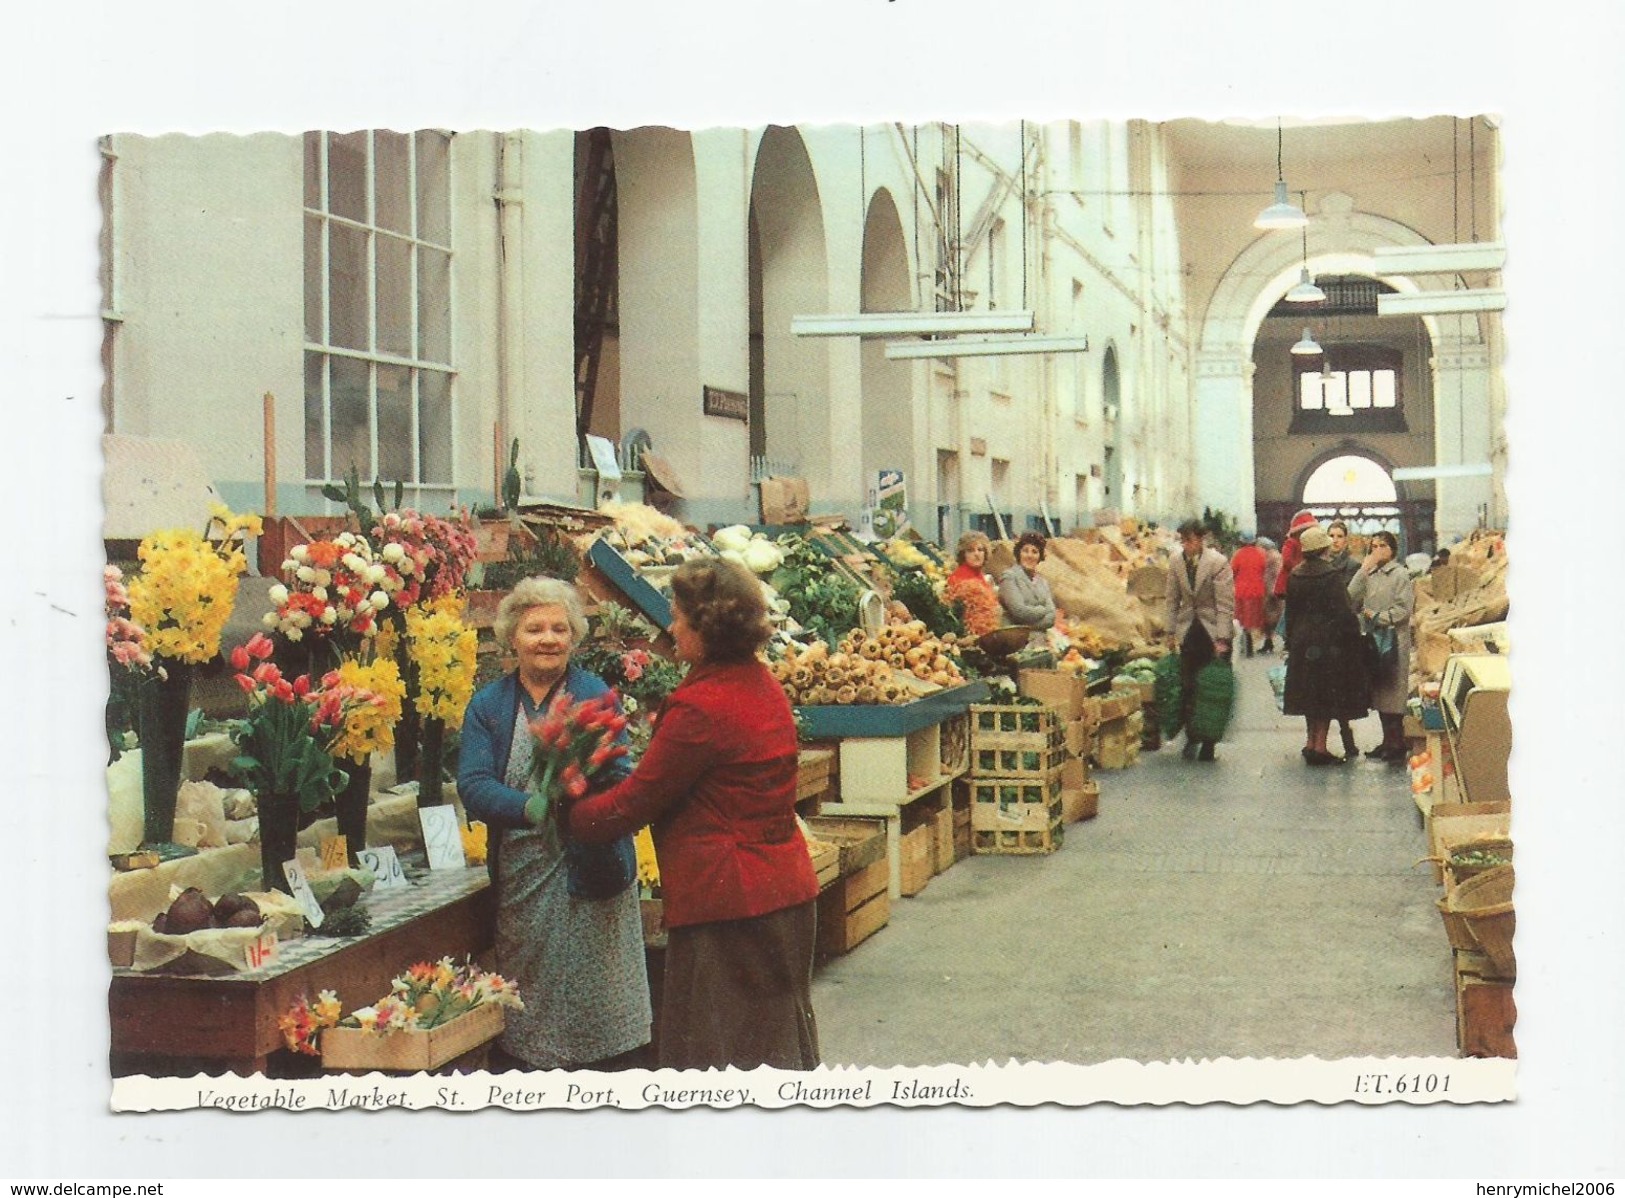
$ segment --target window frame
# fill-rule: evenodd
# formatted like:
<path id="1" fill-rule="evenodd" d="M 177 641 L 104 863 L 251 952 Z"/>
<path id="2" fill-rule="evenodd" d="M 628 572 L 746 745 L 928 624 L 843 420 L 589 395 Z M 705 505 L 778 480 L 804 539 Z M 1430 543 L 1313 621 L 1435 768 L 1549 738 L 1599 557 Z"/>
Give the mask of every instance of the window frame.
<path id="1" fill-rule="evenodd" d="M 323 129 L 303 134 L 301 216 L 305 246 L 306 309 L 302 331 L 305 381 L 302 470 L 307 487 L 341 480 L 353 466 L 365 478 L 399 481 L 415 492 L 455 492 L 458 485 L 455 198 L 454 132 L 436 129 L 411 130 L 365 129 L 365 159 L 360 187 L 364 209 L 359 218 L 333 211 L 332 139 L 346 135 Z M 335 282 L 333 249 L 335 230 L 360 235 L 362 275 L 358 308 L 364 308 L 364 347 L 341 344 L 334 337 Z M 364 363 L 367 462 L 335 460 L 335 363 Z M 379 135 L 392 135 L 404 139 L 405 229 L 392 228 L 380 222 Z M 394 267 L 404 293 L 404 329 L 407 352 L 381 348 L 380 279 L 393 271 L 382 255 L 405 249 L 404 269 L 396 257 Z M 386 387 L 381 405 L 380 373 L 404 371 L 407 438 L 403 453 L 393 453 L 389 435 L 380 435 L 381 406 L 387 408 L 392 394 Z M 429 171 L 442 172 L 434 186 L 443 192 L 444 241 L 432 240 L 421 201 Z M 441 403 L 443 471 L 428 471 L 431 445 L 427 404 Z M 443 139 L 444 165 L 420 162 L 420 142 L 425 136 Z M 444 361 L 431 356 L 429 312 L 442 306 L 444 328 L 435 335 L 443 344 Z M 442 255 L 444 278 L 431 280 L 445 295 L 423 302 L 431 273 L 429 254 Z M 388 457 L 405 458 L 407 478 L 384 477 Z M 320 410 L 321 429 L 311 426 L 313 387 Z M 312 462 L 313 439 L 320 445 L 320 462 Z"/>
<path id="2" fill-rule="evenodd" d="M 1289 434 L 1320 435 L 1342 432 L 1357 433 L 1409 432 L 1404 413 L 1404 378 L 1405 352 L 1402 348 L 1374 343 L 1345 343 L 1326 346 L 1318 358 L 1292 354 L 1290 392 L 1292 408 Z M 1367 406 L 1353 409 L 1346 414 L 1334 414 L 1324 408 L 1310 408 L 1303 405 L 1304 375 L 1342 374 L 1346 390 L 1348 374 L 1370 373 L 1374 383 L 1378 373 L 1391 372 L 1393 377 L 1394 403 L 1392 407 Z"/>

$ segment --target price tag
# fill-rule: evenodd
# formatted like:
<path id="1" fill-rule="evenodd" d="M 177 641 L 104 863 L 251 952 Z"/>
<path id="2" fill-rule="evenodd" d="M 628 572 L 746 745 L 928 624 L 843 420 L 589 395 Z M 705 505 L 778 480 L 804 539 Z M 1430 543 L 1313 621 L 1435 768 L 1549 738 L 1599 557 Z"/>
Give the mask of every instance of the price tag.
<path id="1" fill-rule="evenodd" d="M 272 961 L 277 954 L 278 942 L 277 932 L 268 928 L 253 942 L 245 948 L 245 958 L 250 969 L 257 969 Z"/>
<path id="2" fill-rule="evenodd" d="M 336 835 L 325 839 L 321 842 L 320 853 L 321 867 L 323 872 L 346 869 L 348 864 L 347 838 L 343 835 Z"/>
<path id="3" fill-rule="evenodd" d="M 358 854 L 360 865 L 375 874 L 375 889 L 403 888 L 409 885 L 394 847 L 389 845 L 361 850 Z"/>
<path id="4" fill-rule="evenodd" d="M 421 808 L 419 813 L 430 870 L 466 868 L 457 813 L 455 807 L 448 805 Z"/>
<path id="5" fill-rule="evenodd" d="M 312 927 L 320 927 L 324 918 L 324 912 L 309 885 L 304 869 L 298 860 L 294 859 L 283 863 L 283 871 L 292 895 L 299 904 L 307 924 Z"/>

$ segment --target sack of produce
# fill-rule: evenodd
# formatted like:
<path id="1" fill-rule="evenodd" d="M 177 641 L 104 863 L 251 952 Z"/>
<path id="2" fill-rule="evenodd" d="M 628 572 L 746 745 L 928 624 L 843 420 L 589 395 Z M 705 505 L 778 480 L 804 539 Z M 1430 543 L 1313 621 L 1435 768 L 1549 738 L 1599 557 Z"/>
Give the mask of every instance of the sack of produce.
<path id="1" fill-rule="evenodd" d="M 1163 736 L 1172 738 L 1179 730 L 1182 708 L 1182 680 L 1180 658 L 1175 654 L 1170 654 L 1157 660 L 1153 666 L 1155 690 L 1154 704 L 1160 719 Z"/>
<path id="2" fill-rule="evenodd" d="M 1217 741 L 1222 738 L 1230 720 L 1234 705 L 1235 683 L 1233 670 L 1227 660 L 1217 659 L 1201 669 L 1195 679 L 1195 699 L 1190 724 L 1190 735 L 1203 740 Z"/>

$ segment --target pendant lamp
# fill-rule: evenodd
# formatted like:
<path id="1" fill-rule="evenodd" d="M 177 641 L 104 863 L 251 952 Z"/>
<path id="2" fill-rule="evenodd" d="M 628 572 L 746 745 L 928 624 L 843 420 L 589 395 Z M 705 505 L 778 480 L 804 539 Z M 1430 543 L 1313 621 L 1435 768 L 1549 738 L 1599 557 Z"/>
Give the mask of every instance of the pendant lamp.
<path id="1" fill-rule="evenodd" d="M 1324 291 L 1313 282 L 1307 267 L 1307 220 L 1303 227 L 1303 238 L 1302 265 L 1299 283 L 1290 289 L 1285 296 L 1286 301 L 1293 303 L 1323 303 L 1326 298 Z"/>
<path id="2" fill-rule="evenodd" d="M 1274 202 L 1260 213 L 1254 223 L 1255 227 L 1268 230 L 1298 228 L 1306 225 L 1307 217 L 1302 209 L 1291 203 L 1284 177 L 1282 157 L 1282 128 L 1278 118 L 1277 129 L 1277 156 L 1278 178 L 1275 185 Z"/>
<path id="3" fill-rule="evenodd" d="M 1290 353 L 1307 356 L 1322 354 L 1322 348 L 1313 338 L 1309 327 L 1305 325 L 1302 338 L 1290 347 Z"/>

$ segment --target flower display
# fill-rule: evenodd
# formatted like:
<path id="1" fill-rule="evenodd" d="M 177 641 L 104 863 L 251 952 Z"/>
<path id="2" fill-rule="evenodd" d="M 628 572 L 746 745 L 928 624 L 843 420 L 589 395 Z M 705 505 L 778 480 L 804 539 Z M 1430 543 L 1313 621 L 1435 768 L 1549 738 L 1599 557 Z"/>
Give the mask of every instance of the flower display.
<path id="1" fill-rule="evenodd" d="M 415 607 L 406 613 L 406 641 L 411 659 L 418 669 L 418 692 L 414 700 L 417 711 L 426 718 L 442 720 L 449 729 L 459 728 L 467 705 L 472 695 L 476 668 L 477 631 L 465 623 L 453 607 L 443 602 Z"/>
<path id="2" fill-rule="evenodd" d="M 660 874 L 651 829 L 646 826 L 638 830 L 634 837 L 637 877 L 643 897 L 658 898 L 661 892 Z"/>
<path id="3" fill-rule="evenodd" d="M 333 755 L 362 765 L 368 761 L 372 753 L 387 750 L 394 745 L 394 729 L 401 717 L 405 688 L 397 665 L 391 658 L 380 656 L 368 664 L 354 659 L 345 661 L 323 680 L 324 689 L 338 691 L 344 712 L 343 725 L 331 747 Z"/>
<path id="4" fill-rule="evenodd" d="M 301 994 L 277 1023 L 289 1050 L 312 1056 L 320 1056 L 320 1035 L 323 1030 L 337 1025 L 341 1015 L 341 1005 L 334 990 L 319 991 L 315 1004 L 311 1003 L 306 995 Z"/>
<path id="5" fill-rule="evenodd" d="M 486 864 L 489 848 L 488 826 L 480 820 L 458 826 L 466 863 L 470 865 Z"/>
<path id="6" fill-rule="evenodd" d="M 408 558 L 392 563 L 380 560 L 364 536 L 346 531 L 333 537 L 294 546 L 280 567 L 287 581 L 273 585 L 268 594 L 275 609 L 264 616 L 264 624 L 295 643 L 305 637 L 349 633 L 361 638 L 370 637 L 377 629 L 379 614 L 389 607 L 416 566 Z"/>
<path id="7" fill-rule="evenodd" d="M 947 585 L 944 597 L 950 604 L 956 604 L 962 607 L 962 618 L 966 632 L 974 636 L 980 636 L 1000 626 L 1002 622 L 1002 609 L 996 595 L 989 586 L 966 580 Z"/>
<path id="8" fill-rule="evenodd" d="M 104 570 L 106 630 L 105 637 L 109 661 L 133 671 L 142 672 L 153 668 L 153 657 L 144 628 L 129 618 L 130 602 L 122 571 L 116 566 L 109 564 Z"/>
<path id="9" fill-rule="evenodd" d="M 342 1024 L 381 1034 L 399 1031 L 424 1031 L 440 1026 L 481 1005 L 491 1004 L 515 1010 L 525 1009 L 517 986 L 496 973 L 483 971 L 468 961 L 458 966 L 448 956 L 433 964 L 420 962 L 392 980 L 390 993 L 372 1005 L 355 1010 Z"/>
<path id="10" fill-rule="evenodd" d="M 397 600 L 400 607 L 407 608 L 423 600 L 434 600 L 462 589 L 469 569 L 477 558 L 477 544 L 467 511 L 459 511 L 453 520 L 405 509 L 384 514 L 370 531 L 381 560 L 398 568 L 403 580 L 403 589 Z"/>
<path id="11" fill-rule="evenodd" d="M 575 702 L 561 689 L 542 716 L 528 725 L 536 741 L 533 751 L 532 772 L 536 783 L 525 811 L 535 825 L 546 816 L 555 788 L 569 800 L 585 796 L 593 780 L 603 774 L 611 764 L 627 755 L 625 743 L 620 743 L 628 721 L 619 711 L 618 697 L 613 689 L 595 698 Z"/>
<path id="12" fill-rule="evenodd" d="M 261 532 L 259 516 L 234 514 L 217 504 L 205 534 L 183 529 L 162 530 L 143 539 L 137 552 L 143 569 L 128 584 L 130 619 L 144 631 L 146 648 L 154 657 L 194 664 L 206 663 L 219 653 L 220 637 L 234 606 L 241 575 L 247 570 L 243 539 Z"/>
<path id="13" fill-rule="evenodd" d="M 229 767 L 264 803 L 272 797 L 295 796 L 302 811 L 310 812 L 335 795 L 349 779 L 335 763 L 332 750 L 356 706 L 384 704 L 383 697 L 352 687 L 341 687 L 337 670 L 325 676 L 322 688 L 314 687 L 308 674 L 289 680 L 270 659 L 274 646 L 265 634 L 259 634 L 232 652 L 231 659 L 237 682 L 248 695 L 248 715 L 233 735 L 240 751 Z"/>

